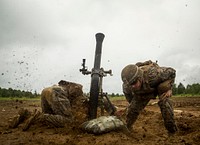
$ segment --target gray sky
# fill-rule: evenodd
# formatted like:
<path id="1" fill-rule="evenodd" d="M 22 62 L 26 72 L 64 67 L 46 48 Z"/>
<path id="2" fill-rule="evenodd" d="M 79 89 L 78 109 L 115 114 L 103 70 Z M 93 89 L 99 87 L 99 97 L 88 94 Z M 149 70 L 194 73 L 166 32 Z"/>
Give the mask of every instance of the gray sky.
<path id="1" fill-rule="evenodd" d="M 79 71 L 82 62 L 82 58 L 86 58 L 86 64 L 89 70 L 93 69 L 96 40 L 95 42 L 95 34 L 101 32 L 105 34 L 105 38 L 103 42 L 101 65 L 105 70 L 113 69 L 113 76 L 108 76 L 103 79 L 103 88 L 105 92 L 112 93 L 122 93 L 121 83 L 122 84 L 120 75 L 122 68 L 128 64 L 147 60 L 158 61 L 160 66 L 169 66 L 175 68 L 177 71 L 176 83 L 182 82 L 184 84 L 200 83 L 200 26 L 200 0 L 115 0 L 34 0 L 0 0 L 0 87 L 5 88 L 13 87 L 11 88 L 40 92 L 44 88 L 58 83 L 60 79 L 81 83 L 85 92 L 89 92 L 91 78 L 90 75 L 84 76 Z"/>

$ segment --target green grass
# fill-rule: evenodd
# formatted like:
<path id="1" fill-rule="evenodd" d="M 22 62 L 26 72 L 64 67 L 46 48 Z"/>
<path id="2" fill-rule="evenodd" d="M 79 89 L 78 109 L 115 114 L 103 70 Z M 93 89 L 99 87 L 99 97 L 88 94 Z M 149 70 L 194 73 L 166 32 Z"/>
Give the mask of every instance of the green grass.
<path id="1" fill-rule="evenodd" d="M 184 94 L 182 95 L 173 95 L 172 98 L 176 98 L 187 97 L 200 97 L 200 95 L 194 95 L 188 94 Z M 109 98 L 111 101 L 120 100 L 126 100 L 125 96 L 111 97 L 110 95 Z M 157 96 L 156 98 L 158 98 Z"/>
<path id="2" fill-rule="evenodd" d="M 125 96 L 118 96 L 116 97 L 110 97 L 108 98 L 112 101 L 119 100 L 125 100 Z"/>
<path id="3" fill-rule="evenodd" d="M 180 95 L 173 95 L 173 97 L 200 97 L 200 95 L 196 95 L 188 94 L 182 94 Z"/>
<path id="4" fill-rule="evenodd" d="M 12 100 L 40 100 L 42 98 L 38 97 L 34 98 L 20 97 L 21 98 L 17 97 L 0 97 L 0 101 L 7 100 L 7 101 Z"/>

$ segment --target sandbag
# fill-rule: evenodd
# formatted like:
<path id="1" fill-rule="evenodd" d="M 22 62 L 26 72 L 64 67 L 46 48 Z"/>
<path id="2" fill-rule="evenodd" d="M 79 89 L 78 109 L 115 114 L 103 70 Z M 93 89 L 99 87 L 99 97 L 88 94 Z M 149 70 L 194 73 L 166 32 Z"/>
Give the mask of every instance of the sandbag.
<path id="1" fill-rule="evenodd" d="M 97 134 L 101 134 L 109 132 L 115 130 L 119 130 L 123 128 L 125 126 L 124 123 L 115 116 L 101 116 L 101 117 L 88 121 L 84 122 L 81 126 L 82 129 L 89 133 Z"/>

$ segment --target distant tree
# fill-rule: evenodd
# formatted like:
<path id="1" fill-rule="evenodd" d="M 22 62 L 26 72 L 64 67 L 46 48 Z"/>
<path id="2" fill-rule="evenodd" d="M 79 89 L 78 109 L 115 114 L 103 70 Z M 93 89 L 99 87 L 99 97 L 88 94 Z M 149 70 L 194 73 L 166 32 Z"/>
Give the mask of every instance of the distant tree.
<path id="1" fill-rule="evenodd" d="M 10 97 L 10 94 L 8 90 L 3 88 L 2 91 L 2 97 Z"/>
<path id="2" fill-rule="evenodd" d="M 115 93 L 113 93 L 112 92 L 111 97 L 115 97 Z"/>
<path id="3" fill-rule="evenodd" d="M 193 90 L 192 85 L 187 85 L 186 88 L 186 92 L 185 90 L 186 94 L 193 94 Z"/>
<path id="4" fill-rule="evenodd" d="M 3 88 L 0 88 L 0 97 L 26 97 L 31 98 L 39 96 L 39 94 L 36 94 L 36 92 L 33 94 L 32 92 L 26 91 L 16 90 L 11 88 L 7 89 Z"/>
<path id="5" fill-rule="evenodd" d="M 200 84 L 198 83 L 194 84 L 192 84 L 193 92 L 193 94 L 200 94 Z"/>
<path id="6" fill-rule="evenodd" d="M 19 90 L 14 90 L 14 95 L 13 93 L 14 96 L 12 97 L 20 97 L 21 95 L 21 91 Z"/>
<path id="7" fill-rule="evenodd" d="M 198 95 L 200 94 L 200 84 L 199 83 L 195 83 L 197 84 L 187 85 L 185 93 L 186 92 L 188 94 L 195 95 L 199 94 Z"/>
<path id="8" fill-rule="evenodd" d="M 177 95 L 177 89 L 176 84 L 173 84 L 172 89 L 173 95 Z"/>
<path id="9" fill-rule="evenodd" d="M 2 97 L 2 88 L 0 86 L 0 97 Z"/>
<path id="10" fill-rule="evenodd" d="M 40 96 L 39 95 L 35 89 L 33 96 L 36 97 Z"/>
<path id="11" fill-rule="evenodd" d="M 184 94 L 185 92 L 185 86 L 181 83 L 180 82 L 177 89 L 177 93 L 180 94 Z"/>

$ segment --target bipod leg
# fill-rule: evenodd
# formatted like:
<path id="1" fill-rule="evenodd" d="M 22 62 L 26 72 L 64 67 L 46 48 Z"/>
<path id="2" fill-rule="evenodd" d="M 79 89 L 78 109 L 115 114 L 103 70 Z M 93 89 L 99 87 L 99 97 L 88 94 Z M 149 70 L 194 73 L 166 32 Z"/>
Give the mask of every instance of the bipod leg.
<path id="1" fill-rule="evenodd" d="M 105 110 L 110 114 L 108 115 L 114 115 L 114 114 L 116 111 L 116 107 L 112 104 L 107 95 L 107 93 L 103 93 L 103 97 L 105 97 L 106 101 L 104 101 L 104 106 Z"/>
<path id="2" fill-rule="evenodd" d="M 101 110 L 101 116 L 104 116 L 104 105 L 103 96 L 101 92 L 99 99 L 100 98 L 99 102 L 99 106 Z"/>

